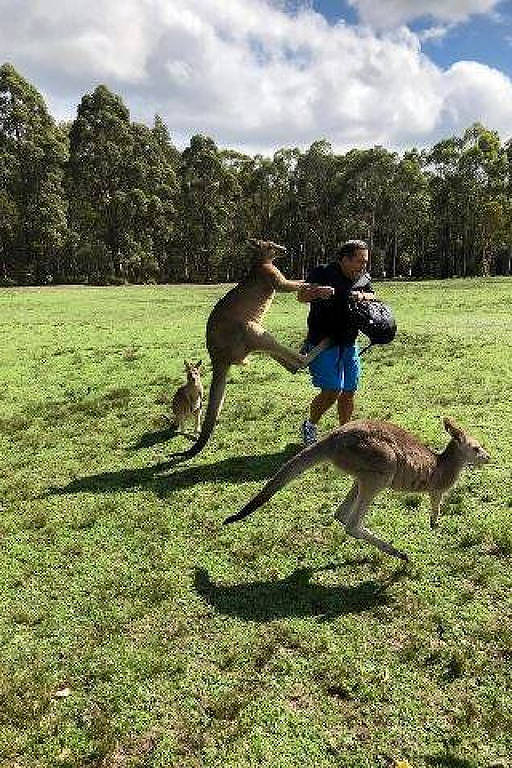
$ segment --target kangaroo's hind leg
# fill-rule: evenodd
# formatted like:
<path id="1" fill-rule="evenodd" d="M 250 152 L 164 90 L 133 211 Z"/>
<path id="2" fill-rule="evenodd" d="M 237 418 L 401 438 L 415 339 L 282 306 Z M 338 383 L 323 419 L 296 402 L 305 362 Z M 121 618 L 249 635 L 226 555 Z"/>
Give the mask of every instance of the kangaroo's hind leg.
<path id="1" fill-rule="evenodd" d="M 346 524 L 351 510 L 358 494 L 358 484 L 356 480 L 351 487 L 347 495 L 334 514 L 336 520 L 343 524 Z"/>
<path id="2" fill-rule="evenodd" d="M 292 373 L 296 372 L 305 365 L 306 357 L 282 345 L 274 339 L 274 337 L 260 326 L 254 323 L 249 325 L 248 334 L 248 340 L 253 351 L 267 354 Z"/>
<path id="3" fill-rule="evenodd" d="M 325 338 L 312 348 L 311 348 L 305 357 L 305 364 L 306 366 L 316 358 L 320 353 L 334 345 L 330 338 Z"/>
<path id="4" fill-rule="evenodd" d="M 195 424 L 195 434 L 199 436 L 201 429 L 201 424 L 202 406 L 198 406 L 200 407 L 194 412 Z"/>
<path id="5" fill-rule="evenodd" d="M 346 524 L 346 529 L 347 533 L 355 538 L 364 540 L 386 553 L 402 560 L 408 561 L 408 556 L 403 552 L 397 549 L 391 544 L 380 538 L 364 526 L 364 519 L 369 506 L 379 491 L 388 485 L 387 481 L 380 483 L 365 483 L 359 480 L 359 487 L 357 497 L 354 503 Z"/>

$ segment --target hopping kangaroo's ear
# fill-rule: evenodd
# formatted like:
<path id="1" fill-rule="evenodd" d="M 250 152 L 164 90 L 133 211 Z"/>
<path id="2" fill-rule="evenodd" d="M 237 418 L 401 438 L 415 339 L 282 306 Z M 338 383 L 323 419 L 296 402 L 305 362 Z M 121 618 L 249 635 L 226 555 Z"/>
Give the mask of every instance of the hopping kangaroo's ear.
<path id="1" fill-rule="evenodd" d="M 189 371 L 191 366 L 190 362 L 185 359 L 184 362 L 185 369 L 188 371 L 188 369 Z"/>
<path id="2" fill-rule="evenodd" d="M 459 441 L 463 440 L 465 438 L 465 434 L 463 430 L 458 426 L 454 420 L 449 417 L 443 417 L 443 424 L 445 429 L 451 436 L 453 438 Z"/>
<path id="3" fill-rule="evenodd" d="M 196 370 L 200 370 L 200 369 L 202 365 L 202 360 L 199 360 L 195 365 Z"/>

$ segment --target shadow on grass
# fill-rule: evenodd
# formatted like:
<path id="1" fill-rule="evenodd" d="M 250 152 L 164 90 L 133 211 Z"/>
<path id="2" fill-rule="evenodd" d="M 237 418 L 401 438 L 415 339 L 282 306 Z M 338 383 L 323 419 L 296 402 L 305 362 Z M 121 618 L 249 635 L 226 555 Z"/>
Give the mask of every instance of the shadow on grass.
<path id="1" fill-rule="evenodd" d="M 136 444 L 129 446 L 128 450 L 135 451 L 144 448 L 152 447 L 152 446 L 166 442 L 179 434 L 176 427 L 173 424 L 168 427 L 160 430 L 144 433 L 139 439 Z"/>
<path id="2" fill-rule="evenodd" d="M 428 756 L 425 759 L 427 765 L 433 768 L 478 768 L 475 762 L 468 760 L 459 758 L 450 754 L 446 753 L 442 755 Z"/>
<path id="3" fill-rule="evenodd" d="M 387 592 L 388 587 L 406 574 L 401 566 L 387 580 L 379 581 L 369 580 L 354 586 L 325 586 L 311 582 L 311 578 L 316 572 L 324 570 L 335 570 L 339 565 L 331 564 L 318 568 L 305 567 L 296 569 L 287 577 L 280 580 L 247 582 L 227 586 L 214 583 L 206 570 L 197 568 L 195 572 L 194 585 L 197 593 L 218 612 L 243 619 L 263 622 L 286 617 L 319 616 L 325 621 L 343 615 L 368 611 L 376 607 L 388 604 L 392 601 Z M 355 562 L 359 565 L 367 560 L 363 559 Z"/>
<path id="4" fill-rule="evenodd" d="M 124 469 L 113 472 L 106 472 L 75 479 L 63 487 L 50 487 L 43 497 L 85 492 L 102 493 L 133 489 L 151 486 L 158 498 L 165 498 L 174 491 L 205 483 L 233 483 L 266 480 L 286 461 L 297 452 L 298 446 L 291 443 L 284 451 L 266 454 L 246 455 L 221 460 L 208 465 L 194 465 L 170 474 L 163 474 L 175 467 L 175 462 L 171 460 L 138 469 Z"/>
<path id="5" fill-rule="evenodd" d="M 197 437 L 193 434 L 178 431 L 177 426 L 172 425 L 164 429 L 146 433 L 141 436 L 136 444 L 128 447 L 128 450 L 133 451 L 154 446 L 155 445 L 167 442 L 172 438 L 179 436 L 182 436 L 194 442 Z"/>

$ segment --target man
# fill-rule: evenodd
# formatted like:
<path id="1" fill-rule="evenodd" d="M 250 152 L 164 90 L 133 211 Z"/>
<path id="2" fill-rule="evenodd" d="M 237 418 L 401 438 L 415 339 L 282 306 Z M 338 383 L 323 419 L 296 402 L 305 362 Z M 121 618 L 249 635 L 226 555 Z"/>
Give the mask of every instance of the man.
<path id="1" fill-rule="evenodd" d="M 317 441 L 317 424 L 324 413 L 336 402 L 340 426 L 350 420 L 354 407 L 354 397 L 360 379 L 360 361 L 356 341 L 358 330 L 349 312 L 349 300 L 351 296 L 360 301 L 371 299 L 374 294 L 366 268 L 368 261 L 368 247 L 364 241 L 352 240 L 341 245 L 335 262 L 318 266 L 312 270 L 305 285 L 298 292 L 298 301 L 311 303 L 308 319 L 308 334 L 306 343 L 308 349 L 328 337 L 334 342 L 333 346 L 321 352 L 309 366 L 313 385 L 319 388 L 321 392 L 311 401 L 309 418 L 302 424 L 302 437 L 306 446 Z M 317 284 L 331 287 L 331 298 L 319 298 L 314 289 Z"/>

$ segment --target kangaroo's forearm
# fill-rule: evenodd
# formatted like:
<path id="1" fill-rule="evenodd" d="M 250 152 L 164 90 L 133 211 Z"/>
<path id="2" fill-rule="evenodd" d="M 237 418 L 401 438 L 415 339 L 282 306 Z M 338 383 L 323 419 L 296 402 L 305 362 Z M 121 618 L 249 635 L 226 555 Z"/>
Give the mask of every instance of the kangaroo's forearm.
<path id="1" fill-rule="evenodd" d="M 304 280 L 285 280 L 279 282 L 276 286 L 276 290 L 279 292 L 296 292 L 300 291 L 304 284 Z"/>

